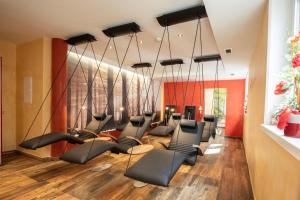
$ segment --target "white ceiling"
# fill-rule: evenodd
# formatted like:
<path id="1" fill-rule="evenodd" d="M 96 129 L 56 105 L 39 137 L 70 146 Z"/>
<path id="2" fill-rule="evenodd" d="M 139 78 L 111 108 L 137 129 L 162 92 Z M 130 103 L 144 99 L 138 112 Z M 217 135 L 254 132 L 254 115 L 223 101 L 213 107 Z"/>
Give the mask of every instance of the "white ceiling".
<path id="1" fill-rule="evenodd" d="M 140 46 L 142 57 L 142 61 L 154 63 L 159 44 L 156 38 L 161 37 L 163 30 L 156 21 L 155 17 L 170 12 L 201 4 L 200 0 L 163 0 L 140 1 L 136 0 L 64 0 L 57 1 L 49 0 L 27 0 L 20 1 L 0 0 L 0 39 L 20 43 L 32 40 L 43 36 L 65 38 L 84 33 L 91 33 L 99 40 L 93 44 L 98 58 L 102 55 L 103 50 L 108 39 L 101 31 L 108 27 L 134 21 L 141 26 L 142 32 L 138 34 L 138 40 L 143 42 Z M 264 5 L 265 0 L 229 0 L 225 1 L 217 0 L 204 0 L 209 18 L 201 19 L 202 29 L 203 51 L 206 54 L 220 53 L 223 59 L 224 66 L 220 67 L 220 79 L 230 79 L 245 78 L 250 60 L 254 47 Z M 197 21 L 188 22 L 169 27 L 172 52 L 172 58 L 182 58 L 185 62 L 183 75 L 188 75 L 189 65 Z M 130 65 L 139 61 L 135 40 L 133 40 L 124 64 L 125 68 L 130 69 Z M 128 35 L 116 39 L 120 60 L 124 54 L 129 39 Z M 204 63 L 204 70 L 205 79 L 214 79 L 215 63 Z M 104 61 L 114 65 L 118 65 L 113 47 L 107 52 Z M 159 60 L 169 58 L 167 38 L 165 38 Z M 163 68 L 158 65 L 155 72 L 155 77 L 160 77 Z M 224 55 L 224 48 L 233 48 L 233 55 Z M 199 34 L 195 54 L 200 55 Z M 88 46 L 88 56 L 92 57 L 91 48 Z M 196 70 L 196 65 L 192 65 L 192 75 Z M 171 75 L 171 67 L 167 67 L 169 77 Z M 184 34 L 180 39 L 177 34 Z M 82 52 L 82 45 L 77 49 Z M 175 72 L 179 67 L 174 67 Z"/>

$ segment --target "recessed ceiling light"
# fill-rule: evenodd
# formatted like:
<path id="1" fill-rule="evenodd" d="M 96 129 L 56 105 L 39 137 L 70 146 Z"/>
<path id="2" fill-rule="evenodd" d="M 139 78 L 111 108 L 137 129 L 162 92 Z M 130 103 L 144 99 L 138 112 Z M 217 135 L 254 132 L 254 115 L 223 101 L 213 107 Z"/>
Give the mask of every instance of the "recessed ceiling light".
<path id="1" fill-rule="evenodd" d="M 141 44 L 144 42 L 141 40 L 140 43 Z"/>
<path id="2" fill-rule="evenodd" d="M 230 76 L 234 76 L 235 74 L 234 73 L 230 73 Z"/>
<path id="3" fill-rule="evenodd" d="M 112 46 L 109 46 L 109 49 L 112 49 Z"/>
<path id="4" fill-rule="evenodd" d="M 183 37 L 183 34 L 179 33 L 180 34 L 177 34 L 178 39 L 179 38 Z"/>
<path id="5" fill-rule="evenodd" d="M 232 54 L 232 48 L 227 48 L 229 49 L 225 49 L 225 54 L 228 55 Z"/>

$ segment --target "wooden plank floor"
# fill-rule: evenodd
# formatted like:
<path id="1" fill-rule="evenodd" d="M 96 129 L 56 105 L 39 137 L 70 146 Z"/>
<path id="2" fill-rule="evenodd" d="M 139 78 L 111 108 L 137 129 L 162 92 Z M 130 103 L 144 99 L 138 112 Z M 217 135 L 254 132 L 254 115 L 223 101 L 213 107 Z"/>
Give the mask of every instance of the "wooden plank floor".
<path id="1" fill-rule="evenodd" d="M 129 156 L 123 154 L 117 155 L 108 153 L 100 156 L 84 165 L 71 164 L 61 161 L 50 161 L 44 162 L 18 154 L 4 156 L 4 165 L 0 167 L 0 199 L 60 199 L 64 200 L 69 199 L 126 199 L 130 200 L 149 199 L 155 199 L 159 200 L 170 199 L 186 199 L 190 200 L 197 199 L 205 200 L 220 199 L 231 199 L 244 200 L 253 199 L 246 160 L 244 152 L 242 140 L 225 138 L 218 136 L 217 140 L 212 140 L 208 143 L 201 145 L 202 149 L 206 149 L 213 143 L 222 144 L 221 151 L 219 154 L 206 155 L 199 157 L 195 166 L 182 166 L 176 174 L 171 182 L 169 187 L 162 187 L 150 185 L 142 188 L 135 188 L 132 180 L 123 175 L 127 162 Z M 104 163 L 110 163 L 114 166 L 103 172 L 94 172 L 90 170 Z M 159 138 L 151 137 L 150 140 L 157 148 L 161 147 L 155 142 L 160 141 L 168 141 L 168 138 Z M 140 158 L 140 156 L 132 156 L 131 164 Z"/>

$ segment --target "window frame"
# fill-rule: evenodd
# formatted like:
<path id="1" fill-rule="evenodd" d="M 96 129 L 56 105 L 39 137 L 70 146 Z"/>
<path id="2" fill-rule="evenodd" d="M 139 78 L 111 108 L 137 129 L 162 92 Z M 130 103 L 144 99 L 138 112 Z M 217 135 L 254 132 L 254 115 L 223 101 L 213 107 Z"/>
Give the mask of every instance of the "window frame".
<path id="1" fill-rule="evenodd" d="M 300 0 L 295 0 L 294 3 L 294 17 L 293 21 L 294 29 L 294 33 L 298 32 L 298 31 L 300 28 Z"/>

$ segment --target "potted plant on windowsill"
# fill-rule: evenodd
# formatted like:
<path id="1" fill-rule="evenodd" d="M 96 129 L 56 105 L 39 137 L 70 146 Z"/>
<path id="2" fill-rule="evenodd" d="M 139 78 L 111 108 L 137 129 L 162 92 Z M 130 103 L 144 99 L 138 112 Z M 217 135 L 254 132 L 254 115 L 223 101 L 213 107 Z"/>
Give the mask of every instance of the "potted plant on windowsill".
<path id="1" fill-rule="evenodd" d="M 295 35 L 288 39 L 289 51 L 286 56 L 288 64 L 283 70 L 281 74 L 281 80 L 276 86 L 275 91 L 275 95 L 283 95 L 283 101 L 281 105 L 277 108 L 273 114 L 273 121 L 275 121 L 279 129 L 283 129 L 285 136 L 300 138 L 300 31 Z"/>

